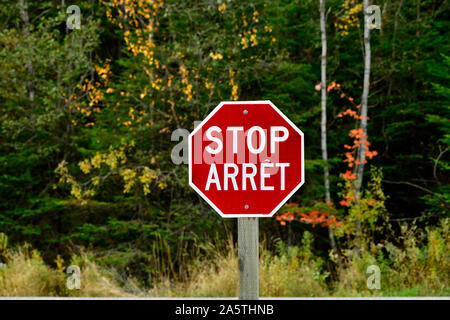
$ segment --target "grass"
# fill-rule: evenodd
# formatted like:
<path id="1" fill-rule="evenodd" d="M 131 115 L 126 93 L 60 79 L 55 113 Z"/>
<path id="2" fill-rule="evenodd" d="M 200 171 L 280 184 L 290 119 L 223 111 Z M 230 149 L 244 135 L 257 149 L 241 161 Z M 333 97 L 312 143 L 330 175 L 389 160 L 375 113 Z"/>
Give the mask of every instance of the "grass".
<path id="1" fill-rule="evenodd" d="M 271 297 L 380 296 L 450 296 L 449 284 L 450 266 L 450 246 L 448 226 L 436 229 L 418 230 L 411 232 L 406 229 L 402 234 L 402 243 L 395 245 L 388 243 L 363 251 L 359 258 L 351 252 L 345 257 L 345 265 L 338 279 L 332 279 L 323 259 L 314 255 L 312 249 L 312 236 L 306 232 L 302 247 L 288 247 L 280 242 L 275 253 L 260 249 L 260 296 Z M 131 297 L 141 296 L 160 297 L 237 297 L 237 285 L 238 281 L 236 249 L 231 242 L 220 252 L 214 252 L 190 262 L 186 267 L 188 276 L 179 281 L 167 275 L 155 277 L 151 288 L 141 288 L 136 281 L 122 278 L 111 266 L 102 266 L 89 254 L 83 254 L 72 258 L 70 265 L 78 265 L 81 270 L 81 288 L 77 290 L 69 290 L 66 285 L 68 275 L 64 271 L 68 266 L 59 261 L 56 270 L 45 264 L 37 251 L 24 246 L 14 250 L 8 250 L 8 264 L 0 269 L 0 296 L 46 296 Z M 381 290 L 369 290 L 366 284 L 368 276 L 366 270 L 369 265 L 378 265 L 381 271 Z"/>

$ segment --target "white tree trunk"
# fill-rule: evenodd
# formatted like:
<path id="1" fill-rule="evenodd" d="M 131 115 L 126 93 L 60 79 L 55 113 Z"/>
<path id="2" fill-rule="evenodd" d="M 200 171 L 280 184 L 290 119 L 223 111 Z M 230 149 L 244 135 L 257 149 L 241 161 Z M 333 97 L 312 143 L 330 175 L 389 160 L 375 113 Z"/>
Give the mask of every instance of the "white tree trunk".
<path id="1" fill-rule="evenodd" d="M 360 127 L 362 130 L 363 137 L 360 139 L 362 143 L 360 145 L 358 149 L 357 159 L 360 163 L 355 166 L 356 179 L 355 180 L 356 200 L 360 200 L 361 196 L 363 179 L 364 168 L 366 159 L 366 145 L 363 143 L 367 141 L 367 118 L 368 100 L 370 81 L 371 57 L 370 34 L 370 29 L 367 10 L 370 4 L 370 0 L 363 0 L 364 22 L 364 66 L 363 89 L 361 104 L 361 114 Z M 361 224 L 359 218 L 356 222 L 357 232 L 357 246 L 356 248 L 359 255 L 360 243 Z"/>
<path id="2" fill-rule="evenodd" d="M 322 159 L 324 163 L 324 168 L 323 166 L 324 174 L 325 200 L 327 204 L 331 203 L 328 162 L 327 147 L 327 126 L 326 103 L 327 99 L 326 70 L 327 48 L 326 28 L 325 5 L 325 0 L 320 0 L 320 26 L 322 47 L 321 64 L 321 139 Z M 338 264 L 340 270 L 341 268 L 341 261 L 338 252 L 332 227 L 328 227 L 329 236 L 333 252 L 338 258 Z"/>

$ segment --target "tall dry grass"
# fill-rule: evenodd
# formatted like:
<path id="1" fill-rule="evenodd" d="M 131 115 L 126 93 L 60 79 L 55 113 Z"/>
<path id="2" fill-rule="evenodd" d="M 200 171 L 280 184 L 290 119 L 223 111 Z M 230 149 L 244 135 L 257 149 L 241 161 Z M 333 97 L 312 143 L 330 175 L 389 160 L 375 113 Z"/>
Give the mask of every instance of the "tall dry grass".
<path id="1" fill-rule="evenodd" d="M 314 255 L 312 248 L 313 239 L 311 234 L 305 232 L 301 247 L 289 247 L 279 241 L 275 254 L 260 247 L 260 296 L 273 297 L 366 296 L 450 296 L 450 236 L 448 219 L 439 227 L 422 230 L 412 225 L 403 225 L 400 240 L 397 244 L 386 242 L 363 249 L 360 257 L 349 250 L 344 267 L 338 279 L 331 279 L 323 259 Z M 136 281 L 124 279 L 110 266 L 101 266 L 87 253 L 75 256 L 65 266 L 62 261 L 57 261 L 57 269 L 52 268 L 45 264 L 37 251 L 25 246 L 15 250 L 8 250 L 8 264 L 0 269 L 0 296 L 74 296 L 97 297 L 134 297 L 138 296 L 177 297 L 237 297 L 238 274 L 237 269 L 238 261 L 236 249 L 231 241 L 221 250 L 207 250 L 208 254 L 199 257 L 184 266 L 183 276 L 178 279 L 169 274 L 163 274 L 153 278 L 153 287 L 145 289 L 139 286 Z M 69 290 L 66 285 L 68 274 L 63 272 L 69 264 L 79 266 L 81 270 L 81 288 L 77 290 Z M 367 288 L 367 268 L 371 265 L 378 265 L 381 270 L 381 290 L 372 290 Z"/>
<path id="2" fill-rule="evenodd" d="M 289 297 L 302 296 L 327 296 L 328 290 L 325 281 L 329 273 L 320 273 L 322 261 L 312 258 L 311 247 L 311 242 L 307 242 L 303 249 L 296 247 L 287 247 L 280 241 L 278 248 L 278 254 L 271 253 L 263 248 L 261 248 L 259 275 L 260 282 L 260 296 L 272 297 L 283 296 Z M 238 258 L 233 244 L 229 240 L 227 250 L 218 253 L 211 259 L 198 260 L 191 270 L 191 277 L 186 281 L 172 281 L 168 278 L 162 279 L 147 293 L 152 296 L 187 297 L 237 297 L 238 274 L 237 270 Z"/>
<path id="3" fill-rule="evenodd" d="M 69 275 L 60 270 L 54 269 L 45 264 L 37 250 L 31 250 L 27 245 L 8 252 L 8 264 L 0 269 L 0 296 L 44 296 L 48 297 L 61 296 L 111 297 L 121 297 L 130 296 L 111 276 L 111 271 L 103 271 L 93 262 L 86 256 L 76 257 L 72 263 L 80 266 L 81 270 L 81 285 L 80 289 L 69 290 L 67 286 L 67 279 Z"/>

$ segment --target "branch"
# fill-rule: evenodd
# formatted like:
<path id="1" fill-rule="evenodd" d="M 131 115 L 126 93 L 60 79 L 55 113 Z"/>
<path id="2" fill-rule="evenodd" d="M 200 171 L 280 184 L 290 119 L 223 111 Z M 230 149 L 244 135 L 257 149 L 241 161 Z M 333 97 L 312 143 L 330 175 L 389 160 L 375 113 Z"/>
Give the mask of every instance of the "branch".
<path id="1" fill-rule="evenodd" d="M 424 187 L 410 182 L 404 181 L 396 181 L 382 180 L 382 182 L 393 184 L 403 184 L 411 186 L 421 190 L 434 196 L 440 200 L 445 206 L 446 208 L 450 208 L 450 207 L 446 200 L 437 194 L 430 190 Z"/>
<path id="2" fill-rule="evenodd" d="M 446 151 L 447 152 L 450 148 L 450 147 L 447 147 L 447 148 L 440 152 L 440 153 L 436 159 L 434 161 L 433 175 L 437 182 L 440 184 L 440 183 L 437 177 L 437 166 L 440 159 Z M 439 145 L 439 148 L 441 151 L 440 147 Z"/>

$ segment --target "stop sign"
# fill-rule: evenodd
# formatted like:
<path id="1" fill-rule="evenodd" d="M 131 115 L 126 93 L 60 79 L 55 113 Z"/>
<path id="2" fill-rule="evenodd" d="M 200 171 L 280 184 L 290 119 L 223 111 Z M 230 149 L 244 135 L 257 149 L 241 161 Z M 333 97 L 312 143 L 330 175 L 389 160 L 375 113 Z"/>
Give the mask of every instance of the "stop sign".
<path id="1" fill-rule="evenodd" d="M 304 182 L 304 142 L 303 133 L 270 101 L 240 101 L 236 102 L 221 102 L 195 130 L 189 135 L 189 184 L 223 217 L 271 217 L 301 186 Z"/>

